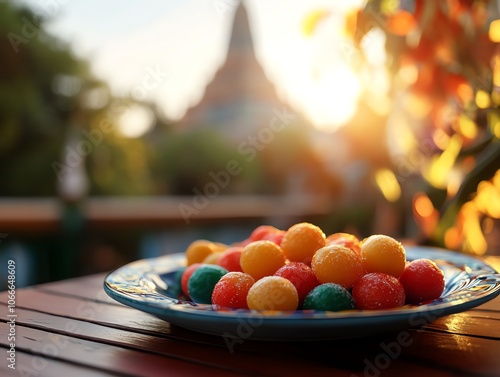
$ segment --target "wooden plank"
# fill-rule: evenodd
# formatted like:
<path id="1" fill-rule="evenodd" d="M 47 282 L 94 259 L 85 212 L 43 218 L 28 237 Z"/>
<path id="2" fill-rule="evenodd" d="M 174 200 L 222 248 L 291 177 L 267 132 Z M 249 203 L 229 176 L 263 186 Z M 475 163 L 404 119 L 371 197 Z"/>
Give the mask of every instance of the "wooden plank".
<path id="1" fill-rule="evenodd" d="M 23 309 L 18 309 L 18 324 L 54 333 L 76 337 L 111 345 L 115 345 L 178 358 L 188 361 L 217 365 L 221 368 L 231 368 L 235 370 L 240 369 L 252 374 L 268 374 L 277 375 L 284 369 L 290 368 L 299 373 L 307 374 L 310 370 L 310 366 L 306 365 L 299 359 L 290 357 L 286 354 L 280 355 L 270 352 L 257 353 L 239 352 L 230 352 L 229 348 L 183 341 L 175 340 L 123 330 L 111 328 L 103 326 Z M 329 367 L 318 366 L 315 371 L 325 373 L 341 373 L 342 369 L 333 366 Z"/>
<path id="2" fill-rule="evenodd" d="M 500 344 L 498 340 L 487 339 L 422 330 L 413 330 L 409 329 L 390 334 L 385 334 L 377 337 L 340 341 L 318 342 L 313 345 L 303 343 L 303 357 L 316 365 L 320 363 L 330 363 L 340 357 L 351 362 L 357 367 L 353 372 L 353 376 L 405 376 L 409 375 L 422 376 L 446 375 L 451 376 L 461 375 L 498 377 L 500 369 Z M 290 349 L 293 345 L 287 344 L 287 351 L 292 355 L 296 354 L 296 350 Z"/>
<path id="3" fill-rule="evenodd" d="M 492 300 L 488 301 L 488 302 L 473 309 L 473 310 L 477 310 L 492 311 L 500 312 L 500 295 L 498 296 Z"/>
<path id="4" fill-rule="evenodd" d="M 411 345 L 405 348 L 405 356 L 410 356 L 418 359 L 420 363 L 424 362 L 462 374 L 467 374 L 475 376 L 494 376 L 498 377 L 500 372 L 500 342 L 496 340 L 477 338 L 467 336 L 447 334 L 442 333 L 417 330 L 410 330 L 411 337 L 413 341 Z"/>
<path id="5" fill-rule="evenodd" d="M 123 305 L 118 306 L 101 303 L 90 300 L 86 301 L 70 297 L 63 297 L 40 291 L 32 290 L 22 290 L 17 290 L 16 307 L 35 310 L 59 316 L 80 320 L 108 325 L 119 328 L 130 328 L 138 330 L 140 332 L 158 334 L 156 333 L 172 334 L 170 324 L 148 314 Z M 6 304 L 6 294 L 0 294 L 0 303 Z M 182 331 L 181 337 L 185 335 Z"/>
<path id="6" fill-rule="evenodd" d="M 104 279 L 108 273 L 97 273 L 95 274 L 85 275 L 66 280 L 63 280 L 45 283 L 33 287 L 45 287 L 43 286 L 51 287 L 57 285 L 63 284 L 67 282 L 72 282 L 99 287 L 102 287 Z"/>
<path id="7" fill-rule="evenodd" d="M 166 369 L 171 376 L 199 375 L 214 376 L 232 376 L 241 374 L 241 371 L 233 371 L 214 368 L 210 365 L 202 365 L 170 357 L 115 346 L 107 345 L 92 341 L 47 332 L 18 325 L 16 329 L 16 349 L 39 355 L 48 363 L 48 359 L 62 360 L 111 372 L 148 377 L 157 377 L 164 376 Z M 0 343 L 5 345 L 8 332 L 8 325 L 0 322 Z"/>
<path id="8" fill-rule="evenodd" d="M 48 283 L 35 286 L 32 289 L 50 293 L 60 294 L 82 299 L 100 302 L 115 305 L 124 306 L 108 296 L 103 289 L 103 284 L 106 274 L 96 274 L 77 278 Z"/>
<path id="9" fill-rule="evenodd" d="M 440 318 L 429 324 L 425 328 L 447 332 L 453 334 L 463 334 L 500 340 L 500 312 L 470 311 L 456 314 Z"/>
<path id="10" fill-rule="evenodd" d="M 123 374 L 112 373 L 88 367 L 46 358 L 45 359 L 38 355 L 34 355 L 17 350 L 16 351 L 16 358 L 15 369 L 8 368 L 6 363 L 0 363 L 0 376 L 16 376 L 51 377 L 60 376 L 83 377 L 102 377 L 123 376 Z M 0 352 L 4 355 L 5 348 L 0 344 Z"/>

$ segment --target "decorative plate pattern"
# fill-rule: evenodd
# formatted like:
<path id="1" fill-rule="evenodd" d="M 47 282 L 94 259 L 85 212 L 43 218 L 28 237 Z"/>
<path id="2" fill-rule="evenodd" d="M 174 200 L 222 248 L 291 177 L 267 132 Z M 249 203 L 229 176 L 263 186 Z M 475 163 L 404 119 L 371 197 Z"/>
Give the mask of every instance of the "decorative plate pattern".
<path id="1" fill-rule="evenodd" d="M 443 316 L 464 311 L 487 302 L 500 294 L 500 275 L 490 266 L 479 259 L 467 255 L 441 249 L 424 247 L 406 247 L 407 260 L 425 258 L 433 260 L 444 271 L 446 286 L 441 298 L 419 306 L 409 306 L 388 310 L 328 312 L 306 311 L 262 313 L 248 310 L 216 310 L 210 305 L 193 303 L 189 301 L 179 300 L 179 287 L 175 283 L 178 272 L 185 264 L 184 254 L 174 254 L 151 259 L 139 260 L 126 265 L 109 274 L 104 281 L 104 289 L 109 296 L 121 303 L 151 314 L 172 324 L 200 332 L 222 336 L 233 344 L 249 338 L 263 340 L 314 340 L 359 337 L 408 328 L 421 326 Z"/>

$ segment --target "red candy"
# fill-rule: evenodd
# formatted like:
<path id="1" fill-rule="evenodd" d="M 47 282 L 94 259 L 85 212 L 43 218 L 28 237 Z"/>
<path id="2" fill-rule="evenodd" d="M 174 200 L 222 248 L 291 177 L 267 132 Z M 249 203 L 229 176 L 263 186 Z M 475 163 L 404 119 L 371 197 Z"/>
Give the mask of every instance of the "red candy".
<path id="1" fill-rule="evenodd" d="M 277 230 L 274 232 L 266 234 L 263 238 L 263 240 L 268 240 L 275 243 L 279 246 L 281 246 L 281 242 L 283 238 L 286 233 L 286 231 L 281 230 Z"/>
<path id="2" fill-rule="evenodd" d="M 274 275 L 282 277 L 287 279 L 294 285 L 297 290 L 299 298 L 299 302 L 302 303 L 309 292 L 314 288 L 319 285 L 319 283 L 314 273 L 310 267 L 305 264 L 301 262 L 291 262 L 291 263 L 280 268 Z"/>
<path id="3" fill-rule="evenodd" d="M 229 272 L 220 279 L 215 286 L 212 295 L 212 304 L 222 307 L 225 307 L 237 309 L 248 309 L 247 300 L 248 291 L 255 282 L 254 278 L 250 275 L 242 272 Z"/>
<path id="4" fill-rule="evenodd" d="M 189 279 L 196 269 L 197 269 L 203 265 L 200 263 L 194 263 L 186 268 L 181 277 L 181 285 L 182 291 L 186 297 L 190 298 L 188 291 L 188 283 Z"/>
<path id="5" fill-rule="evenodd" d="M 268 234 L 272 234 L 279 231 L 279 229 L 269 225 L 262 225 L 253 230 L 249 238 L 250 241 L 252 242 L 260 240 L 264 240 L 265 238 Z"/>
<path id="6" fill-rule="evenodd" d="M 427 301 L 439 298 L 443 291 L 445 285 L 444 274 L 435 263 L 427 259 L 419 259 L 411 262 L 407 265 L 399 279 L 405 290 L 406 294 L 406 302 L 412 304 L 418 304 Z"/>
<path id="7" fill-rule="evenodd" d="M 404 305 L 405 301 L 405 292 L 402 284 L 393 276 L 383 273 L 376 272 L 367 274 L 360 278 L 355 284 L 352 291 L 352 295 L 355 301 L 356 309 L 367 310 L 378 310 L 395 308 Z"/>
<path id="8" fill-rule="evenodd" d="M 243 247 L 239 246 L 231 247 L 224 251 L 218 260 L 218 264 L 229 271 L 234 271 L 243 272 L 240 264 L 240 259 Z"/>

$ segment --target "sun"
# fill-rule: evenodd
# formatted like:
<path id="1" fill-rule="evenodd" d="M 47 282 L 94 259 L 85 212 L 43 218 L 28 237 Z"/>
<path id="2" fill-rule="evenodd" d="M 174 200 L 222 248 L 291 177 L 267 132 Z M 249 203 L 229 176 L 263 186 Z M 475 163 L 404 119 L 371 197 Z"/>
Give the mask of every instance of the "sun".
<path id="1" fill-rule="evenodd" d="M 354 115 L 357 109 L 357 103 L 361 90 L 361 84 L 358 76 L 346 65 L 341 63 L 332 66 L 331 71 L 325 73 L 322 77 L 317 80 L 311 80 L 305 96 L 305 105 L 311 119 L 315 126 L 320 130 L 330 132 L 336 131 L 340 127 L 348 122 Z"/>

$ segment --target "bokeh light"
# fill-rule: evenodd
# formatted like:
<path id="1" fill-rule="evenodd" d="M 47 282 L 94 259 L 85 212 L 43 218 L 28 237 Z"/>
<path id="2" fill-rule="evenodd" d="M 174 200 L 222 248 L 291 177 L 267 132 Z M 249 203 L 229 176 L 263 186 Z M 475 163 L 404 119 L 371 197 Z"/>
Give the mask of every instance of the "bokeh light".
<path id="1" fill-rule="evenodd" d="M 137 138 L 142 136 L 150 130 L 154 124 L 155 116 L 151 109 L 140 105 L 133 105 L 125 110 L 120 116 L 117 123 L 117 128 L 120 134 L 129 138 Z"/>

